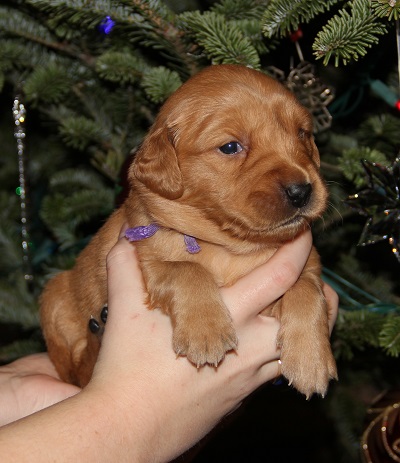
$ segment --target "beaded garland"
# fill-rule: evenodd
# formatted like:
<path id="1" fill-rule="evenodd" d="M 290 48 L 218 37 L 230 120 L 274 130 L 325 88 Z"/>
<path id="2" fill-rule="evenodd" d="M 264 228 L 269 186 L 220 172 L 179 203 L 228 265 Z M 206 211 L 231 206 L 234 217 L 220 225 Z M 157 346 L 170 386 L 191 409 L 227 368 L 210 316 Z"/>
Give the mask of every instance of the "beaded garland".
<path id="1" fill-rule="evenodd" d="M 16 191 L 20 199 L 20 212 L 22 247 L 23 255 L 24 277 L 27 282 L 31 282 L 33 279 L 30 257 L 30 242 L 29 237 L 28 214 L 27 184 L 26 179 L 26 156 L 25 143 L 24 143 L 26 135 L 25 131 L 26 111 L 24 104 L 21 101 L 19 96 L 15 96 L 12 109 L 15 127 L 14 128 L 14 138 L 16 139 L 18 160 L 19 185 Z"/>

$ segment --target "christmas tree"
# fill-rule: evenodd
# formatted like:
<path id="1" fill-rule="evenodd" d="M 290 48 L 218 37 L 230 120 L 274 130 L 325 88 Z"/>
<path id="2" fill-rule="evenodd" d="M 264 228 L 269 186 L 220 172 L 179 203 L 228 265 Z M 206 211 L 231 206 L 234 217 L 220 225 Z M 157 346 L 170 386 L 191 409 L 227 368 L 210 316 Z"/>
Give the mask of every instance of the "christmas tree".
<path id="1" fill-rule="evenodd" d="M 342 378 L 324 407 L 330 408 L 344 461 L 355 461 L 366 403 L 356 402 L 354 391 L 367 381 L 373 391 L 398 385 L 391 373 L 400 350 L 400 289 L 398 284 L 400 224 L 400 166 L 398 161 L 400 140 L 399 67 L 398 55 L 400 2 L 390 0 L 314 1 L 296 0 L 223 0 L 219 1 L 103 0 L 20 0 L 0 2 L 0 67 L 2 156 L 0 162 L 0 265 L 0 296 L 1 356 L 3 363 L 23 354 L 43 349 L 38 319 L 38 297 L 45 282 L 58 271 L 72 267 L 74 259 L 124 195 L 126 167 L 154 119 L 159 107 L 187 78 L 209 64 L 230 63 L 247 65 L 281 79 L 313 114 L 324 174 L 330 190 L 330 206 L 323 220 L 314 227 L 314 238 L 325 266 L 325 277 L 341 295 L 341 310 L 333 340 Z"/>

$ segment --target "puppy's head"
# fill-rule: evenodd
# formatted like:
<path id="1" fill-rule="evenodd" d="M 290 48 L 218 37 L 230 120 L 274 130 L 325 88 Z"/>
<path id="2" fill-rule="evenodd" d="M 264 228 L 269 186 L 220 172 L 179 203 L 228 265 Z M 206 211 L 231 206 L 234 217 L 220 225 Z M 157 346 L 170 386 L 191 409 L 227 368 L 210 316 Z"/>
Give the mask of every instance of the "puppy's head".
<path id="1" fill-rule="evenodd" d="M 210 67 L 193 77 L 172 95 L 163 107 L 136 157 L 130 171 L 131 180 L 144 192 L 149 209 L 160 224 L 203 239 L 225 244 L 244 241 L 262 244 L 287 240 L 306 227 L 310 221 L 320 216 L 325 208 L 327 192 L 319 173 L 319 154 L 312 137 L 312 122 L 308 111 L 299 104 L 293 94 L 277 82 L 260 72 L 236 65 L 220 65 Z"/>

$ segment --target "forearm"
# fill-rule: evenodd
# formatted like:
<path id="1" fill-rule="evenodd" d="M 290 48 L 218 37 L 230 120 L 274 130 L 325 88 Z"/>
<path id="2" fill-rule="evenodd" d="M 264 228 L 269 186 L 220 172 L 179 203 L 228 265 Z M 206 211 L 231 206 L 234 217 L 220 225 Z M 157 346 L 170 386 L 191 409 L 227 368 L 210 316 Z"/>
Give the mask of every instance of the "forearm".
<path id="1" fill-rule="evenodd" d="M 118 404 L 113 404 L 111 398 L 102 399 L 99 394 L 84 391 L 73 397 L 4 427 L 0 428 L 0 454 L 7 455 L 8 461 L 36 463 L 80 461 L 101 463 L 113 461 L 124 462 L 149 462 L 145 455 L 146 443 L 146 433 L 140 424 L 140 418 L 137 414 L 140 410 L 123 412 Z M 121 426 L 120 420 L 130 420 L 129 425 Z M 132 421 L 132 414 L 136 419 Z"/>

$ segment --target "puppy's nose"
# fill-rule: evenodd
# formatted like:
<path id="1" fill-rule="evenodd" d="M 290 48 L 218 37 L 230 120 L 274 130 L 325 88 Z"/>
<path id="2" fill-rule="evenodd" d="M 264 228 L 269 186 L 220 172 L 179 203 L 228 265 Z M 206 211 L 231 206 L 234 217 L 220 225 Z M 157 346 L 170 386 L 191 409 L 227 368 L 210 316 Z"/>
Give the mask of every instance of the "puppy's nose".
<path id="1" fill-rule="evenodd" d="M 286 195 L 288 196 L 290 202 L 294 207 L 299 208 L 304 207 L 309 201 L 312 191 L 312 187 L 310 183 L 305 183 L 303 184 L 292 184 L 285 188 Z"/>

